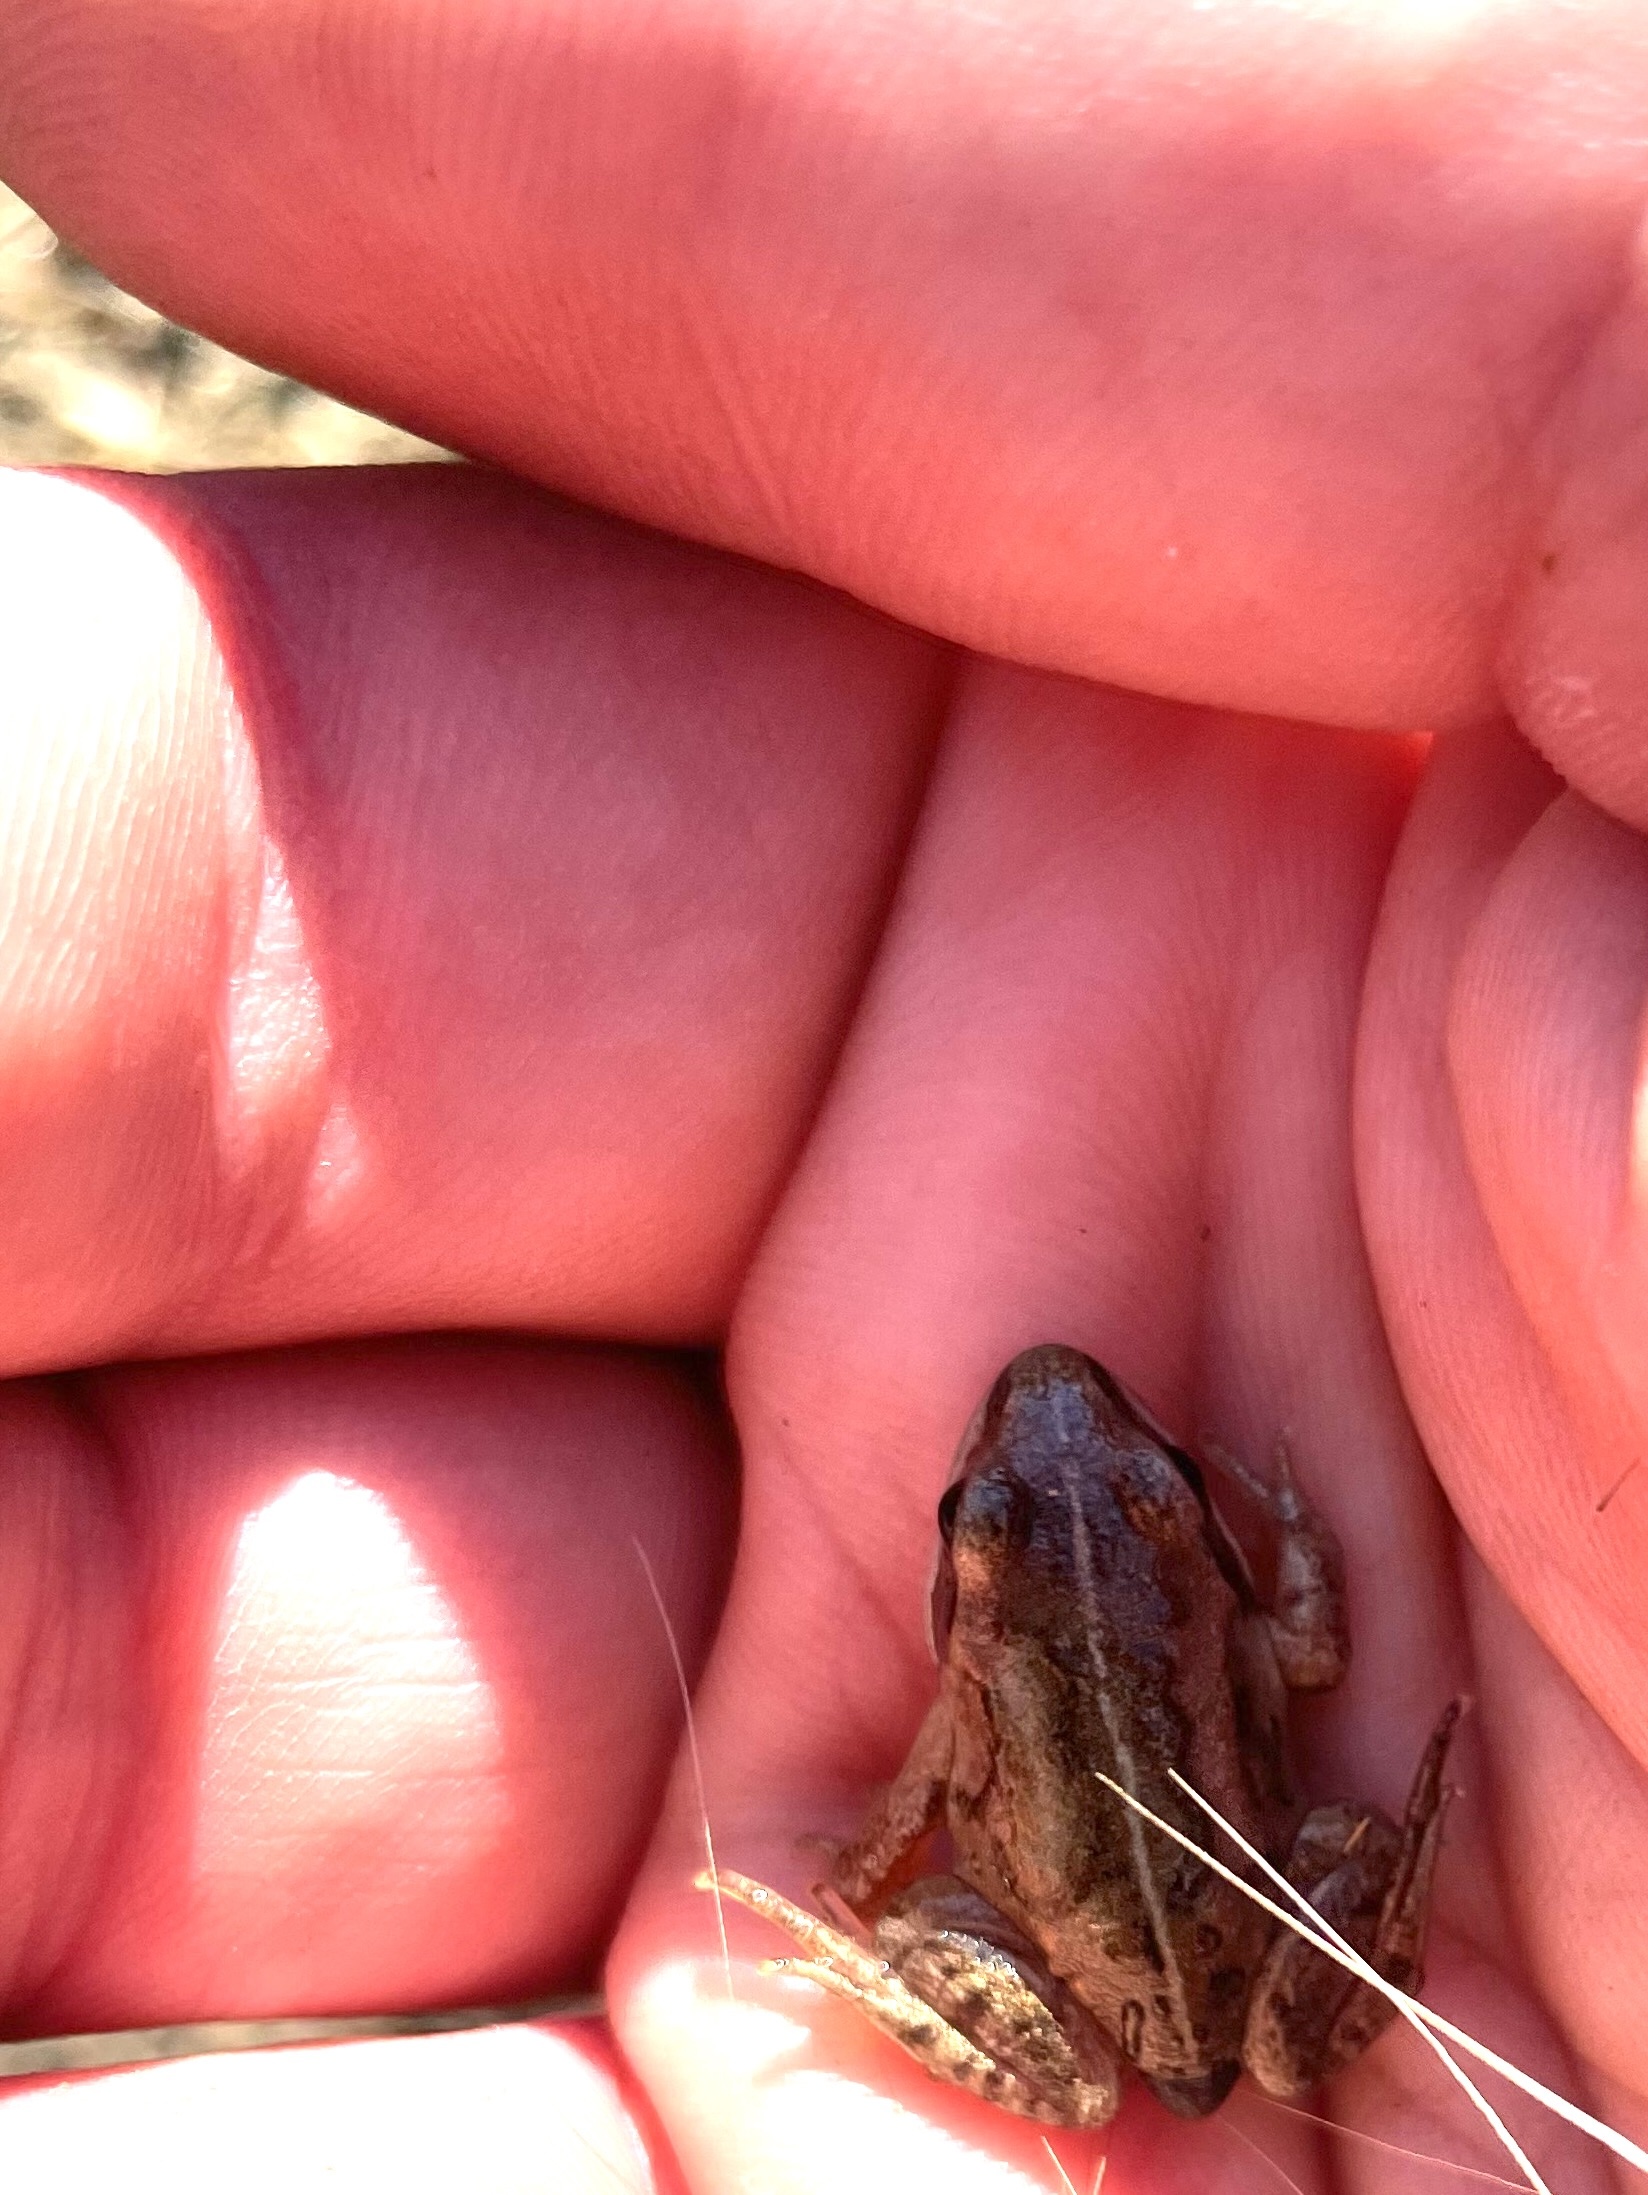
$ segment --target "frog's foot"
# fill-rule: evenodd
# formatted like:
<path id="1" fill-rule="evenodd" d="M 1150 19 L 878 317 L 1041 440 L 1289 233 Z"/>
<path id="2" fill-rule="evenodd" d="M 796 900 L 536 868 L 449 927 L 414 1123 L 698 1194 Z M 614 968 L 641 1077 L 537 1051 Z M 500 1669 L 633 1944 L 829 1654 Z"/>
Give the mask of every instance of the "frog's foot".
<path id="1" fill-rule="evenodd" d="M 1227 1451 L 1208 1446 L 1208 1457 L 1238 1482 L 1273 1522 L 1278 1532 L 1275 1586 L 1267 1621 L 1282 1680 L 1291 1691 L 1324 1691 L 1338 1686 L 1350 1664 L 1350 1642 L 1346 1615 L 1344 1557 L 1336 1534 L 1302 1496 L 1294 1479 L 1287 1436 L 1279 1435 L 1275 1444 L 1276 1482 L 1265 1482 Z"/>
<path id="2" fill-rule="evenodd" d="M 1038 1967 L 1029 1948 L 985 1900 L 954 1879 L 932 1879 L 897 1897 L 877 1924 L 873 1951 L 766 1886 L 725 1869 L 718 1875 L 721 1892 L 782 1928 L 806 1955 L 764 1962 L 764 1971 L 808 1979 L 851 2004 L 934 2075 L 1021 2116 L 1060 2126 L 1093 2126 L 1113 2118 L 1121 2096 L 1116 2061 L 1100 2029 L 1057 1979 Z M 697 1887 L 710 1888 L 710 1876 L 701 1874 Z"/>
<path id="3" fill-rule="evenodd" d="M 1464 1702 L 1456 1700 L 1444 1711 L 1420 1759 L 1400 1830 L 1376 1807 L 1341 1802 L 1313 1810 L 1299 1830 L 1286 1872 L 1315 1908 L 1383 1978 L 1410 1995 L 1422 1985 L 1422 1953 L 1433 1878 L 1449 1793 L 1442 1781 L 1443 1764 Z M 1360 2054 L 1397 2015 L 1391 2001 L 1313 1949 L 1301 1937 L 1286 1931 L 1273 1945 L 1256 1979 L 1249 2006 L 1242 2057 L 1249 2071 L 1267 2093 L 1286 2100 L 1306 2095 Z"/>

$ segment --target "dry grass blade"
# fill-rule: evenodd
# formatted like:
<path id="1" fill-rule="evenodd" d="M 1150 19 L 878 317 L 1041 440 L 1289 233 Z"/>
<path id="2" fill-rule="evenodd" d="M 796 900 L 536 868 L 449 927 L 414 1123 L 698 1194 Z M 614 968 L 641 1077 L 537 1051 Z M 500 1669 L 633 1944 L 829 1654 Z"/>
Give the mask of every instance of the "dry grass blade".
<path id="1" fill-rule="evenodd" d="M 1294 1921 L 1296 1932 L 1310 1932 L 1323 1948 L 1335 1947 L 1352 1972 L 1387 1998 L 1437 2057 L 1535 2190 L 1544 2191 L 1545 2183 L 1501 2117 L 1430 2027 L 1420 2018 L 1415 1999 L 1392 1986 L 1311 1904 L 1307 1898 L 1266 1857 L 1231 1825 L 1176 1771 L 1169 1771 L 1182 1788 L 1295 1907 L 1306 1928 Z"/>
<path id="2" fill-rule="evenodd" d="M 1313 2112 L 1298 2109 L 1275 2098 L 1261 2095 L 1258 2100 L 1269 2110 L 1300 2120 L 1323 2133 L 1409 2161 L 1435 2166 L 1454 2175 L 1497 2188 L 1520 2191 L 1522 2183 L 1498 2174 L 1413 2150 L 1371 2134 L 1363 2129 L 1323 2118 Z"/>
<path id="3" fill-rule="evenodd" d="M 1108 1775 L 1095 1771 L 1100 1781 L 1152 1825 L 1202 1861 L 1285 1926 L 1308 1939 L 1323 1954 L 1392 2000 L 1469 2096 L 1537 2195 L 1550 2195 L 1550 2190 L 1495 2110 L 1420 2017 L 1425 2009 L 1393 1986 L 1332 1933 L 1302 1898 L 1307 1920 L 1302 1921 L 1246 1882 L 1239 1874 L 1149 1808 Z M 1183 1778 L 1175 1777 L 1185 1790 L 1291 1898 L 1298 1894 Z"/>
<path id="4" fill-rule="evenodd" d="M 666 1638 L 679 1692 L 706 1857 L 706 1865 L 716 1913 L 726 1990 L 729 2001 L 735 1997 L 725 1914 L 691 1698 L 678 1641 L 647 1553 L 639 1538 L 632 1538 L 632 1545 L 641 1566 Z"/>
<path id="5" fill-rule="evenodd" d="M 1364 1976 L 1394 2001 L 1407 2018 L 1451 2042 L 1557 2116 L 1609 2149 L 1637 2171 L 1648 2174 L 1648 2152 L 1543 2084 L 1426 2005 L 1397 1991 L 1366 1967 Z M 1316 1924 L 1325 1955 L 1334 1956 L 1334 1944 L 1345 1954 L 1337 1963 L 1353 1962 L 1350 1970 L 1362 1973 L 1366 1965 L 1334 1934 L 1288 1881 L 1259 1853 L 1183 1777 L 1176 1777 L 1190 1797 Z M 1258 1896 L 1249 1886 L 1243 1885 L 1249 1896 Z M 1290 1927 L 1300 1925 L 1289 1918 Z"/>
<path id="6" fill-rule="evenodd" d="M 1054 2148 L 1049 2137 L 1043 2133 L 1041 2140 L 1066 2195 L 1078 2195 L 1068 2170 Z M 1089 2195 L 1100 2195 L 1108 2163 L 1108 2156 L 1104 2155 L 1099 2160 Z"/>
<path id="7" fill-rule="evenodd" d="M 1232 2120 L 1227 2118 L 1222 2122 L 1224 2130 L 1242 2144 L 1279 2178 L 1292 2195 L 1304 2195 L 1299 2185 L 1278 2161 L 1271 2156 L 1240 2127 Z"/>
<path id="8" fill-rule="evenodd" d="M 1464 2030 L 1413 1997 L 1404 1996 L 1349 1949 L 1343 1949 L 1315 1925 L 1319 1919 L 1317 1912 L 1310 1912 L 1310 1928 L 1255 1887 L 1203 1846 L 1155 1813 L 1112 1778 L 1096 1771 L 1098 1778 L 1127 1806 L 1131 1806 L 1164 1835 L 1196 1857 L 1268 1914 L 1300 1936 L 1309 1936 L 1324 1958 L 1332 1958 L 1333 1962 L 1398 2002 L 1398 2010 L 1423 2032 L 1435 2029 L 1435 2035 L 1442 2035 L 1502 2076 L 1546 2109 L 1594 2140 L 1642 2173 L 1648 2173 L 1648 2151 L 1641 2151 L 1634 2142 L 1582 2109 L 1522 2070 L 1520 2065 L 1514 2065 Z M 1192 1785 L 1185 1785 L 1185 1790 L 1239 1847 L 1244 1841 Z M 1533 2186 L 1543 2186 L 1532 2164 L 1524 2164 L 1521 2148 L 1509 2133 L 1505 2140 L 1521 2171 L 1532 2174 Z M 1483 2108 L 1493 2124 L 1500 2117 L 1483 2097 Z M 1270 1876 L 1276 1872 L 1262 1855 L 1254 1855 Z M 1278 1878 L 1289 1897 L 1294 1895 L 1293 1884 Z M 1462 2068 L 1453 2068 L 1458 2075 Z"/>

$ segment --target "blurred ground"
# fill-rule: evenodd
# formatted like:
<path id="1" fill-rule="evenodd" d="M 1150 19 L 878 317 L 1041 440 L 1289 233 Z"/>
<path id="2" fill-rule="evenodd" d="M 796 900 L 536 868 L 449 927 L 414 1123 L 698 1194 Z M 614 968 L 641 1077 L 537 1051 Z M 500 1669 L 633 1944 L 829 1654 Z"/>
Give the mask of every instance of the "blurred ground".
<path id="1" fill-rule="evenodd" d="M 0 184 L 0 465 L 85 464 L 155 472 L 231 467 L 403 462 L 445 456 L 433 446 L 254 366 L 173 324 L 114 287 L 55 237 L 21 200 Z"/>

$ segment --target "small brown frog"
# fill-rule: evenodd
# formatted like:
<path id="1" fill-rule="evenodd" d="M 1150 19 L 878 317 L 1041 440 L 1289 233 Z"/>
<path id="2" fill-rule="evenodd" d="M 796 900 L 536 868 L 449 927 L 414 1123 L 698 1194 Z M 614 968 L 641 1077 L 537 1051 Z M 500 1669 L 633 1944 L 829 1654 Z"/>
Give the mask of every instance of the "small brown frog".
<path id="1" fill-rule="evenodd" d="M 929 1627 L 941 1686 L 900 1774 L 835 1863 L 820 1896 L 869 1929 L 870 1949 L 749 1879 L 723 1873 L 721 1888 L 786 1929 L 808 1956 L 773 1963 L 845 1996 L 935 2073 L 1034 2120 L 1071 2126 L 1101 2125 L 1117 2111 L 1124 2061 L 1174 2113 L 1196 2118 L 1218 2107 L 1244 2068 L 1273 2097 L 1302 2096 L 1360 2053 L 1394 2017 L 1390 2003 L 1302 1942 L 1105 1789 L 1100 1770 L 1193 1838 L 1222 1841 L 1169 1773 L 1175 1770 L 1272 1859 L 1386 1979 L 1415 1992 L 1447 1793 L 1441 1777 L 1459 1703 L 1444 1712 L 1422 1755 L 1400 1829 L 1375 1806 L 1336 1802 L 1299 1817 L 1284 1748 L 1285 1689 L 1329 1689 L 1348 1666 L 1339 1545 L 1294 1489 L 1285 1463 L 1276 1489 L 1248 1482 L 1279 1528 L 1276 1592 L 1268 1610 L 1209 1495 L 1201 1468 L 1100 1365 L 1072 1348 L 1046 1344 L 1018 1355 L 997 1380 L 964 1437 L 942 1502 Z M 953 1871 L 912 1881 L 938 1829 L 948 1829 Z"/>

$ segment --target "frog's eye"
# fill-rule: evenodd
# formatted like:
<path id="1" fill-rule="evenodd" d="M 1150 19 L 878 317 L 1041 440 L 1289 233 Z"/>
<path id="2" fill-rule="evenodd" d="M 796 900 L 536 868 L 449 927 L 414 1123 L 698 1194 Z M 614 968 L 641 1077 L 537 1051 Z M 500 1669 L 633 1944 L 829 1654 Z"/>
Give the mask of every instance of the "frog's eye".
<path id="1" fill-rule="evenodd" d="M 964 1490 L 964 1483 L 959 1478 L 948 1485 L 941 1497 L 937 1511 L 937 1520 L 942 1544 L 947 1548 L 952 1544 L 955 1519 Z"/>
<path id="2" fill-rule="evenodd" d="M 1012 1366 L 998 1378 L 972 1415 L 958 1445 L 948 1481 L 937 1508 L 939 1538 L 930 1575 L 926 1619 L 927 1640 L 936 1662 L 943 1665 L 958 1598 L 955 1574 L 949 1551 L 962 1498 L 1011 1386 Z"/>

